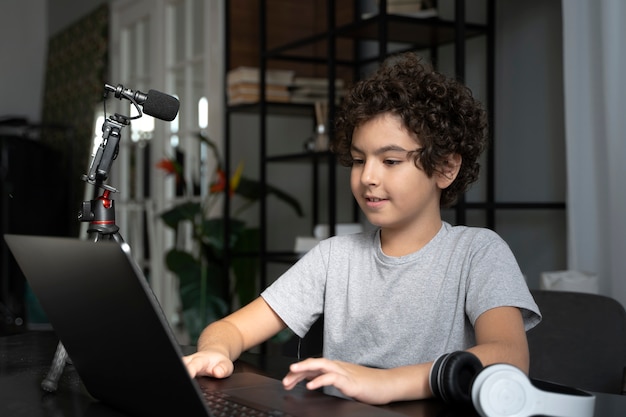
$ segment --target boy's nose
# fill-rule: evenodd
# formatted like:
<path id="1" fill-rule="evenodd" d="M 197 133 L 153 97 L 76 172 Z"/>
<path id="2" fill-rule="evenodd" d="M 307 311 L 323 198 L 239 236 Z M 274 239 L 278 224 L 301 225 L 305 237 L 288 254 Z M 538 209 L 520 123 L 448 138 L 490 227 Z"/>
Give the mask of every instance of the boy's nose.
<path id="1" fill-rule="evenodd" d="M 373 165 L 365 163 L 362 173 L 361 178 L 361 182 L 365 185 L 374 185 L 378 184 L 379 180 L 379 176 L 377 171 Z"/>

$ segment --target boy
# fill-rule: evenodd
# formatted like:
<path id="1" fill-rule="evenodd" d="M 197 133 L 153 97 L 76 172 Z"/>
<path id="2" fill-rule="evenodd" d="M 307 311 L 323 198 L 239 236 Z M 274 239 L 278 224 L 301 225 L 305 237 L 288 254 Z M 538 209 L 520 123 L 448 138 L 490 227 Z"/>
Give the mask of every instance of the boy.
<path id="1" fill-rule="evenodd" d="M 320 243 L 261 294 L 259 298 L 229 316 L 208 326 L 198 340 L 198 352 L 184 358 L 190 374 L 225 378 L 233 372 L 233 361 L 244 351 L 260 343 L 288 326 L 301 338 L 320 315 L 324 314 L 324 358 L 310 358 L 292 365 L 282 384 L 288 389 L 305 379 L 309 389 L 332 387 L 342 395 L 373 404 L 432 397 L 427 378 L 433 361 L 442 354 L 469 349 L 486 365 L 497 362 L 511 363 L 528 373 L 529 355 L 525 331 L 540 321 L 540 315 L 509 247 L 493 232 L 483 228 L 453 227 L 441 220 L 440 208 L 448 206 L 478 177 L 478 158 L 485 146 L 486 121 L 485 112 L 466 87 L 425 67 L 413 53 L 389 59 L 372 77 L 359 83 L 349 92 L 336 122 L 337 141 L 332 146 L 341 162 L 351 167 L 351 189 L 356 200 L 375 231 L 331 238 Z"/>

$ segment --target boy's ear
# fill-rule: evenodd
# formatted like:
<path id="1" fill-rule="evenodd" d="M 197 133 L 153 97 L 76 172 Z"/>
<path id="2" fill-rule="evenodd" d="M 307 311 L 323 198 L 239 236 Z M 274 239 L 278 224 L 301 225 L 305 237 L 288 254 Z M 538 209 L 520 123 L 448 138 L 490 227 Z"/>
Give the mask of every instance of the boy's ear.
<path id="1" fill-rule="evenodd" d="M 440 189 L 444 189 L 451 185 L 456 178 L 459 172 L 462 162 L 462 158 L 460 154 L 455 153 L 449 155 L 443 163 L 440 168 L 436 174 L 437 178 L 437 183 Z"/>

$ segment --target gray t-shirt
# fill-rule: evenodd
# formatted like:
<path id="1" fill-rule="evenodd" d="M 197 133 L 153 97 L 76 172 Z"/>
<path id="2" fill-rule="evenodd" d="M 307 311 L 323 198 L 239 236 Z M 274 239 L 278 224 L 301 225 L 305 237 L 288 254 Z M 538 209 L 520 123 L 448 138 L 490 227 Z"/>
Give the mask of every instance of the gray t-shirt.
<path id="1" fill-rule="evenodd" d="M 515 259 L 507 244 L 495 233 L 487 229 L 453 226 L 444 222 L 440 231 L 429 243 L 417 252 L 401 257 L 387 256 L 382 252 L 378 230 L 359 234 L 332 237 L 321 242 L 263 292 L 262 296 L 293 332 L 302 338 L 320 315 L 324 314 L 324 357 L 373 367 L 388 368 L 431 361 L 441 354 L 475 346 L 474 322 L 486 310 L 501 306 L 515 306 L 521 309 L 527 331 L 541 320 L 539 310 L 530 293 Z"/>

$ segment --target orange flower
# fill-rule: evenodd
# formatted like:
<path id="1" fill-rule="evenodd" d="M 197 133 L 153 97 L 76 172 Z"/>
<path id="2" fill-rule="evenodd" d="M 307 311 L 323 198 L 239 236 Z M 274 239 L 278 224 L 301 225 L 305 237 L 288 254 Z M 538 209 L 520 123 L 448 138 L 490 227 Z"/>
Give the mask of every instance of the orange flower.
<path id="1" fill-rule="evenodd" d="M 164 158 L 157 162 L 156 167 L 164 171 L 168 175 L 175 175 L 177 184 L 184 183 L 182 173 L 182 168 L 180 164 L 176 160 L 169 158 Z"/>
<path id="2" fill-rule="evenodd" d="M 163 170 L 164 171 L 168 174 L 177 174 L 177 171 L 176 162 L 168 158 L 163 158 L 163 159 L 159 161 L 156 165 L 156 167 Z"/>
<path id="3" fill-rule="evenodd" d="M 226 182 L 225 173 L 222 169 L 218 169 L 216 173 L 217 173 L 217 180 L 210 187 L 210 193 L 216 193 L 224 191 Z"/>
<path id="4" fill-rule="evenodd" d="M 217 174 L 217 180 L 211 185 L 210 189 L 210 193 L 216 193 L 225 191 L 226 179 L 226 175 L 224 171 L 219 167 L 216 172 Z M 229 195 L 232 196 L 236 190 L 240 182 L 242 176 L 243 170 L 243 163 L 239 163 L 234 175 L 230 178 L 230 184 Z"/>

